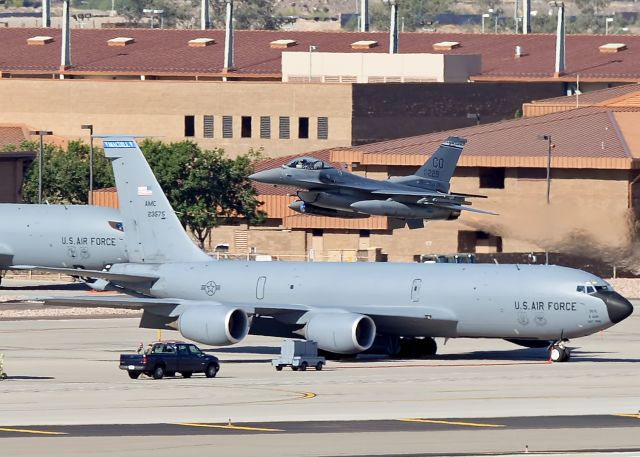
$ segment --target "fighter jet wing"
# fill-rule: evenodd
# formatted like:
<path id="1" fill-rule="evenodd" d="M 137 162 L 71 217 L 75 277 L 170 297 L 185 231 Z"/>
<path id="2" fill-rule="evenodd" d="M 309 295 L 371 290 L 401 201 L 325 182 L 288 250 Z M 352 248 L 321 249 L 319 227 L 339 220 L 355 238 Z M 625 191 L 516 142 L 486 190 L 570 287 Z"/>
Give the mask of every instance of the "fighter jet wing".
<path id="1" fill-rule="evenodd" d="M 83 277 L 87 277 L 127 284 L 150 282 L 154 282 L 160 278 L 158 276 L 150 275 L 142 275 L 122 274 L 105 271 L 68 268 L 44 267 L 25 265 L 15 265 L 10 268 L 17 270 L 32 270 L 45 272 L 66 274 L 72 276 Z"/>
<path id="2" fill-rule="evenodd" d="M 370 192 L 373 194 L 381 195 L 398 196 L 405 196 L 428 197 L 447 197 L 448 194 L 436 191 L 429 190 L 411 189 L 396 189 L 398 190 L 390 189 L 378 189 Z"/>
<path id="3" fill-rule="evenodd" d="M 484 214 L 495 215 L 499 214 L 490 211 L 473 208 L 468 206 L 460 205 L 449 203 L 436 202 L 432 204 L 439 207 L 440 207 L 458 211 L 467 211 Z"/>

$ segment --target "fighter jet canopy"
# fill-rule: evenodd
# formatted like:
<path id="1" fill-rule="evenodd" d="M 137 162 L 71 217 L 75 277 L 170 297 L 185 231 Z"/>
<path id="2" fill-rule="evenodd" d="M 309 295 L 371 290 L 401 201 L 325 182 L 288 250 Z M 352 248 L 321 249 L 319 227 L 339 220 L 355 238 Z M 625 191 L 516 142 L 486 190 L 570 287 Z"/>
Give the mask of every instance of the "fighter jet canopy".
<path id="1" fill-rule="evenodd" d="M 306 169 L 311 170 L 330 169 L 334 168 L 323 161 L 319 159 L 308 156 L 303 157 L 299 157 L 292 160 L 286 164 L 286 167 L 291 168 Z"/>

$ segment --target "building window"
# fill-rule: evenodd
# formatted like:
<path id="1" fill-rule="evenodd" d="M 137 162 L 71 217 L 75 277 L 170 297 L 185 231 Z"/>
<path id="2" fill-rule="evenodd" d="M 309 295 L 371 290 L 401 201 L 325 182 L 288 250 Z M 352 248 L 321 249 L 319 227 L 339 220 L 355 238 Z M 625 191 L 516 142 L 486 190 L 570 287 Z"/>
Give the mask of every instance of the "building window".
<path id="1" fill-rule="evenodd" d="M 184 118 L 184 136 L 187 137 L 194 137 L 195 135 L 195 116 L 191 115 L 186 115 Z"/>
<path id="2" fill-rule="evenodd" d="M 205 115 L 203 121 L 203 134 L 204 138 L 213 138 L 214 136 L 214 116 L 212 115 Z"/>
<path id="3" fill-rule="evenodd" d="M 502 238 L 483 231 L 472 231 L 462 230 L 458 232 L 458 252 L 465 253 L 500 253 L 503 251 Z"/>
<path id="4" fill-rule="evenodd" d="M 482 188 L 505 189 L 505 168 L 497 168 L 479 168 L 479 187 Z"/>
<path id="5" fill-rule="evenodd" d="M 328 138 L 328 117 L 319 117 L 317 123 L 317 138 L 323 140 L 329 139 Z"/>
<path id="6" fill-rule="evenodd" d="M 242 116 L 241 119 L 241 137 L 244 138 L 251 138 L 252 136 L 252 120 L 251 116 Z"/>
<path id="7" fill-rule="evenodd" d="M 300 117 L 298 120 L 298 138 L 303 139 L 308 139 L 309 137 L 309 118 L 307 117 Z"/>
<path id="8" fill-rule="evenodd" d="M 233 120 L 232 116 L 223 116 L 223 138 L 233 138 Z"/>
<path id="9" fill-rule="evenodd" d="M 290 118 L 285 116 L 280 116 L 279 119 L 279 138 L 282 139 L 289 139 L 290 137 Z"/>
<path id="10" fill-rule="evenodd" d="M 260 138 L 263 139 L 270 139 L 271 137 L 271 126 L 270 117 L 268 116 L 261 116 L 260 119 Z"/>

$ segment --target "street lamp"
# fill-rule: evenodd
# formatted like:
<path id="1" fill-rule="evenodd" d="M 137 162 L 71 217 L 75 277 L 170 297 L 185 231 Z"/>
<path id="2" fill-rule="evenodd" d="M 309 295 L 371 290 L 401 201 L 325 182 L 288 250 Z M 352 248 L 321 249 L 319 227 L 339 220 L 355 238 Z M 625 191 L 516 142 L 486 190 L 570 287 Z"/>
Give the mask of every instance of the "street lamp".
<path id="1" fill-rule="evenodd" d="M 44 142 L 43 137 L 54 134 L 52 131 L 40 130 L 35 131 L 30 131 L 30 135 L 39 135 L 40 139 L 40 146 L 38 160 L 38 168 L 39 172 L 38 177 L 38 203 L 41 204 L 42 202 L 42 186 L 43 166 L 44 156 L 43 158 L 44 150 Z"/>
<path id="2" fill-rule="evenodd" d="M 547 161 L 546 180 L 547 182 L 546 199 L 548 205 L 550 202 L 550 195 L 551 173 L 551 151 L 554 146 L 552 143 L 551 135 L 539 135 L 537 139 L 547 141 L 548 146 L 547 153 Z"/>
<path id="3" fill-rule="evenodd" d="M 605 35 L 608 35 L 609 27 L 609 23 L 611 23 L 615 20 L 614 19 L 613 17 L 606 17 L 605 20 Z"/>
<path id="4" fill-rule="evenodd" d="M 483 33 L 485 33 L 485 20 L 486 18 L 490 18 L 492 16 L 488 13 L 483 13 L 481 17 L 481 22 L 482 26 L 481 31 Z"/>
<path id="5" fill-rule="evenodd" d="M 309 83 L 313 82 L 312 81 L 312 53 L 317 51 L 318 50 L 318 46 L 316 45 L 310 45 L 309 48 Z"/>
<path id="6" fill-rule="evenodd" d="M 93 124 L 81 124 L 81 129 L 89 130 L 90 136 L 90 143 L 89 166 L 89 192 L 88 201 L 89 205 L 93 205 L 93 194 L 92 196 L 93 188 L 93 158 L 94 154 L 93 143 Z"/>

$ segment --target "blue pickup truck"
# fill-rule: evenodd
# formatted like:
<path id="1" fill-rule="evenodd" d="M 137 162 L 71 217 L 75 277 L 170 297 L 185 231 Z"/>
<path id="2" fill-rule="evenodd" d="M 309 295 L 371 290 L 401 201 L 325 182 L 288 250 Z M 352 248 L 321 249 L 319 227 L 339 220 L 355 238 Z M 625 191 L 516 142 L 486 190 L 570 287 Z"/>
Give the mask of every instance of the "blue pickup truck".
<path id="1" fill-rule="evenodd" d="M 194 373 L 204 373 L 206 377 L 211 378 L 216 376 L 220 368 L 218 358 L 214 356 L 203 353 L 198 347 L 193 344 L 180 341 L 165 341 L 153 343 L 143 354 L 120 354 L 120 369 L 127 371 L 131 379 L 136 379 L 142 374 L 161 380 L 165 376 L 174 376 L 178 372 L 185 378 L 189 378 Z"/>

